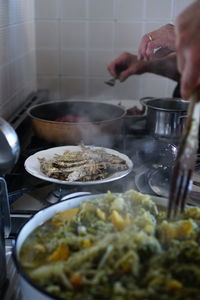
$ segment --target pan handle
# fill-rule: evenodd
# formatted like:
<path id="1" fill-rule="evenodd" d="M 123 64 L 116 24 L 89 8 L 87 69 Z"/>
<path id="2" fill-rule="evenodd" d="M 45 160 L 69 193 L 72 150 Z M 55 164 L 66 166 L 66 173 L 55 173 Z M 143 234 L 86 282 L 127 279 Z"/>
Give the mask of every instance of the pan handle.
<path id="1" fill-rule="evenodd" d="M 10 234 L 11 230 L 11 226 L 10 211 L 9 201 L 7 187 L 6 180 L 5 182 L 4 178 L 0 177 L 0 199 L 1 203 L 0 204 L 1 212 L 3 216 L 4 230 L 4 234 L 6 238 L 8 238 Z"/>

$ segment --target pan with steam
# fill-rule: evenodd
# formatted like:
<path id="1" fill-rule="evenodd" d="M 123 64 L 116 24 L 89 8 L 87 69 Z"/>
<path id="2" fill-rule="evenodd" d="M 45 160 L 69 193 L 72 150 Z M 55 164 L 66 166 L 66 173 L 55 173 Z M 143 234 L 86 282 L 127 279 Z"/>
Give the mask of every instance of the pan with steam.
<path id="1" fill-rule="evenodd" d="M 58 145 L 76 145 L 82 142 L 85 144 L 101 144 L 104 138 L 111 143 L 114 138 L 122 133 L 123 123 L 123 119 L 126 113 L 125 109 L 116 105 L 104 103 L 81 101 L 59 101 L 57 102 L 49 102 L 33 106 L 28 111 L 28 115 L 31 116 L 33 129 L 36 135 L 43 140 Z"/>

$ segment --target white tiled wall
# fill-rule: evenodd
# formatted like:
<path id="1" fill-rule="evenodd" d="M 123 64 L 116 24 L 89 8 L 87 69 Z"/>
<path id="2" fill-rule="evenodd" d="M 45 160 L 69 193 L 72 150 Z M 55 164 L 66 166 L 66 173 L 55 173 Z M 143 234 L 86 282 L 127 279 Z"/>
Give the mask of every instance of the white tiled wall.
<path id="1" fill-rule="evenodd" d="M 104 84 L 104 80 L 108 79 L 107 65 L 118 55 L 124 51 L 136 53 L 141 36 L 146 32 L 153 30 L 167 23 L 173 23 L 176 16 L 182 9 L 192 2 L 191 0 L 75 0 L 35 0 L 36 34 L 37 62 L 38 88 L 48 88 L 51 92 L 51 99 L 96 99 L 100 100 L 113 99 L 136 99 L 146 96 L 151 96 L 160 97 L 171 96 L 175 85 L 173 81 L 157 76 L 147 74 L 140 76 L 133 76 L 123 83 L 119 83 L 113 88 L 109 87 Z"/>
<path id="2" fill-rule="evenodd" d="M 136 53 L 141 36 L 146 32 L 153 30 L 166 23 L 173 22 L 177 14 L 185 7 L 193 1 L 189 0 L 57 0 L 0 0 L 0 116 L 7 118 L 25 99 L 30 92 L 36 89 L 36 75 L 37 77 L 37 88 L 46 88 L 50 90 L 51 99 L 91 99 L 104 100 L 115 99 L 119 100 L 126 99 L 136 99 L 146 96 L 156 96 L 160 97 L 171 96 L 175 83 L 167 79 L 149 74 L 138 76 L 133 76 L 123 83 L 119 83 L 113 88 L 106 86 L 103 81 L 108 79 L 107 64 L 123 51 Z"/>
<path id="3" fill-rule="evenodd" d="M 34 0 L 0 0 L 0 117 L 8 118 L 22 103 L 30 92 L 36 89 L 36 71 L 35 48 Z"/>

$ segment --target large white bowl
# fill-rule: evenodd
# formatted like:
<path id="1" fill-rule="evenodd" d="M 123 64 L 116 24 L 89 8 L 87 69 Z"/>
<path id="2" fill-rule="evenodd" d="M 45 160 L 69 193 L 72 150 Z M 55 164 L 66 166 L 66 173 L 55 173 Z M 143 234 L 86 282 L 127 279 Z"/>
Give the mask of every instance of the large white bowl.
<path id="1" fill-rule="evenodd" d="M 33 230 L 37 227 L 41 225 L 46 221 L 52 217 L 58 212 L 73 208 L 78 207 L 81 202 L 86 201 L 91 201 L 98 198 L 102 198 L 106 194 L 99 194 L 95 195 L 90 195 L 82 196 L 69 200 L 60 202 L 49 207 L 41 210 L 32 217 L 22 228 L 19 233 L 13 248 L 13 258 L 16 266 L 19 273 L 20 278 L 22 295 L 24 300 L 40 300 L 61 299 L 57 298 L 51 296 L 41 288 L 34 284 L 29 278 L 20 265 L 19 260 L 19 255 L 20 249 L 24 241 Z M 151 196 L 151 199 L 156 202 L 157 206 L 166 207 L 167 203 L 167 199 L 153 196 Z"/>

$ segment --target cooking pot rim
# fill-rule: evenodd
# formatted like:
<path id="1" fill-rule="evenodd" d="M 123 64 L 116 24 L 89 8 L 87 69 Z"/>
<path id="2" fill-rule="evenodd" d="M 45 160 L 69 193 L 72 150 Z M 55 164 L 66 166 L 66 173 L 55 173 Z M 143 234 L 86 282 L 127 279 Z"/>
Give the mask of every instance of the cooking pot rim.
<path id="1" fill-rule="evenodd" d="M 166 101 L 170 102 L 170 101 L 178 103 L 187 104 L 188 106 L 189 102 L 190 101 L 179 98 L 158 98 L 148 97 L 150 98 L 145 97 L 145 98 L 140 99 L 141 104 L 149 108 L 160 111 L 169 112 L 185 112 L 188 110 L 185 108 L 169 108 L 157 107 L 156 105 L 152 104 L 153 100 L 154 102 L 159 101 Z"/>
<path id="2" fill-rule="evenodd" d="M 79 125 L 80 127 L 80 124 L 94 124 L 105 123 L 117 120 L 120 120 L 126 116 L 126 109 L 121 106 L 109 103 L 92 101 L 76 100 L 63 100 L 59 101 L 49 101 L 37 104 L 30 107 L 27 111 L 27 113 L 31 118 L 42 121 L 42 122 L 46 123 L 46 122 L 54 124 L 58 124 Z M 73 103 L 90 104 L 105 105 L 110 107 L 111 108 L 115 108 L 119 109 L 119 112 L 121 109 L 121 113 L 119 116 L 104 120 L 93 122 L 89 121 L 73 122 L 65 122 L 55 121 L 47 119 L 40 118 L 36 116 L 33 115 L 32 112 L 35 108 L 42 107 L 44 107 L 49 104 L 64 104 Z"/>

